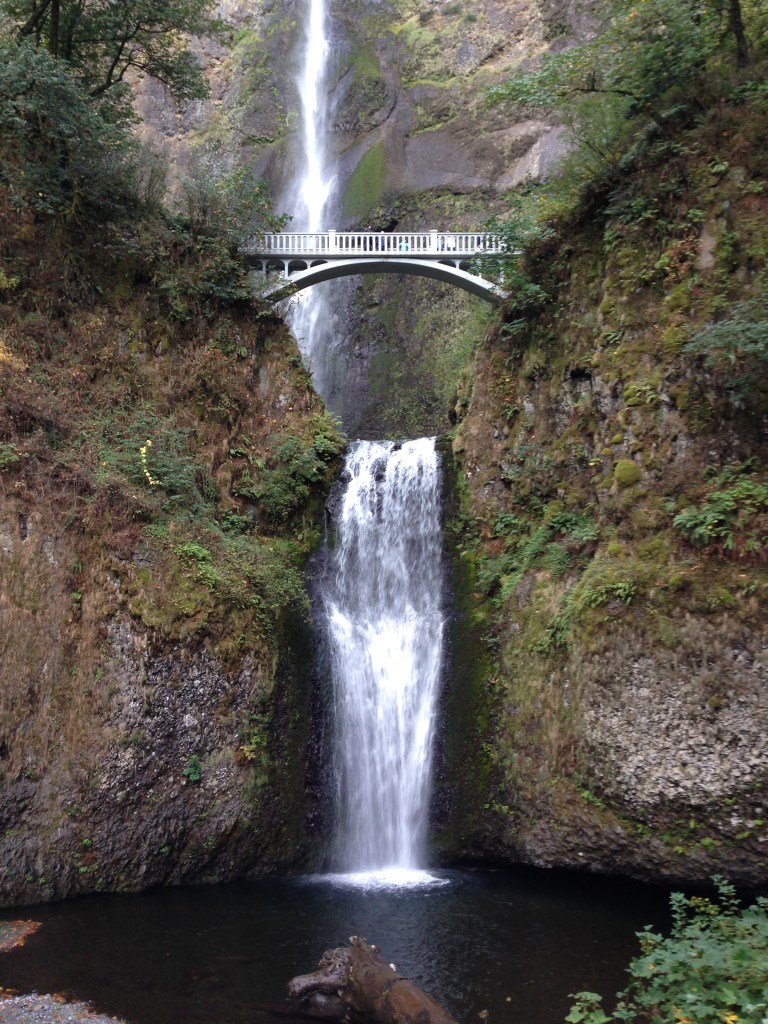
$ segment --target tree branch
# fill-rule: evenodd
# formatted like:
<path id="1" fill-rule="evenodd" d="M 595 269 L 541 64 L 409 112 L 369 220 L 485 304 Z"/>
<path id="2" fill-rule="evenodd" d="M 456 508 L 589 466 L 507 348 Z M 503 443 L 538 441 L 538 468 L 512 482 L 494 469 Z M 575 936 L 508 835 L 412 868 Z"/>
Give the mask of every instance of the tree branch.
<path id="1" fill-rule="evenodd" d="M 18 38 L 21 39 L 38 32 L 42 25 L 53 0 L 42 0 L 41 6 L 35 6 L 32 13 L 26 22 L 18 28 L 17 33 Z"/>

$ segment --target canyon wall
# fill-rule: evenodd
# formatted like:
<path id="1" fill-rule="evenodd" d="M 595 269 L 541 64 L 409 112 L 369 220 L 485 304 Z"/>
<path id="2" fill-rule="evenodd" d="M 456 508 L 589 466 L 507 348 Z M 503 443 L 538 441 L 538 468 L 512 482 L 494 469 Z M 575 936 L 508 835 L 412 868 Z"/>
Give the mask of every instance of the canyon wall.
<path id="1" fill-rule="evenodd" d="M 767 805 L 764 465 L 766 400 L 760 391 L 739 406 L 726 380 L 684 346 L 715 315 L 756 298 L 766 279 L 766 160 L 754 143 L 768 129 L 756 105 L 726 105 L 705 129 L 684 125 L 673 150 L 650 152 L 623 194 L 596 193 L 531 256 L 527 271 L 547 296 L 534 310 L 507 303 L 500 315 L 448 286 L 407 277 L 356 280 L 334 312 L 348 339 L 337 404 L 352 436 L 442 434 L 447 474 L 446 533 L 453 566 L 454 613 L 435 804 L 436 855 L 444 860 L 565 866 L 651 878 L 704 879 L 714 870 L 744 882 L 764 882 Z M 282 322 L 262 308 L 178 316 L 178 282 L 124 265 L 88 292 L 29 224 L 19 225 L 13 275 L 0 278 L 5 325 L 0 344 L 0 542 L 3 687 L 0 721 L 2 899 L 15 902 L 312 867 L 325 843 L 312 737 L 321 702 L 313 679 L 309 607 L 302 573 L 321 532 L 324 499 L 341 445 Z M 339 170 L 338 227 L 468 228 L 505 209 L 504 192 L 530 175 L 547 175 L 566 145 L 552 117 L 520 119 L 485 104 L 486 90 L 516 66 L 594 31 L 590 3 L 370 1 L 334 5 L 334 150 Z M 229 38 L 197 44 L 211 84 L 211 99 L 175 108 L 151 82 L 140 89 L 145 138 L 170 159 L 177 179 L 199 162 L 254 164 L 280 196 L 296 155 L 297 2 L 223 3 Z M 717 522 L 717 537 L 692 539 L 679 516 Z M 716 520 L 721 494 L 732 510 Z"/>
<path id="2" fill-rule="evenodd" d="M 179 292 L 172 313 L 162 291 L 137 283 L 136 253 L 118 266 L 81 246 L 76 274 L 70 276 L 50 240 L 22 221 L 13 254 L 14 277 L 3 296 L 3 333 L 0 342 L 0 454 L 0 656 L 0 900 L 7 904 L 55 899 L 96 891 L 135 891 L 152 885 L 221 880 L 310 864 L 312 797 L 313 647 L 304 572 L 307 554 L 318 544 L 322 504 L 342 442 L 309 383 L 291 335 L 269 311 L 223 303 L 217 313 L 187 310 Z M 160 275 L 183 277 L 185 269 L 169 251 Z"/>

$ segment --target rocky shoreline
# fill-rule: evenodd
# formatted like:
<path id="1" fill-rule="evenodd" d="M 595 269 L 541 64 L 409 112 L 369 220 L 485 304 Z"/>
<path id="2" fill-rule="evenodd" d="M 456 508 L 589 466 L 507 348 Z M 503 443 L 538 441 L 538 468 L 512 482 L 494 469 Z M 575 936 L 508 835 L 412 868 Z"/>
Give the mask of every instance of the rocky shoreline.
<path id="1" fill-rule="evenodd" d="M 0 1023 L 5 1024 L 126 1024 L 118 1018 L 96 1013 L 89 1004 L 78 1002 L 68 1002 L 58 995 L 32 993 L 21 995 L 13 994 L 0 987 Z M 7 952 L 21 945 L 41 926 L 40 922 L 28 920 L 0 922 L 0 953 Z"/>
<path id="2" fill-rule="evenodd" d="M 5 1024 L 126 1024 L 118 1018 L 96 1013 L 88 1004 L 79 1002 L 70 1003 L 55 995 L 41 995 L 33 994 L 6 997 L 0 994 L 0 1023 Z"/>

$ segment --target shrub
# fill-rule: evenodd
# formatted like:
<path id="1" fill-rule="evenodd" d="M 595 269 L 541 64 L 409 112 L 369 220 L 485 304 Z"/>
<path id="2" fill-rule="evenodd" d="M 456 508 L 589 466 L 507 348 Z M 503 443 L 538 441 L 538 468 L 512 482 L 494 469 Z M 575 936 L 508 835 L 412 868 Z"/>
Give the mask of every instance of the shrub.
<path id="1" fill-rule="evenodd" d="M 100 461 L 96 483 L 106 488 L 116 485 L 148 487 L 155 492 L 157 502 L 168 512 L 187 510 L 196 511 L 205 505 L 214 503 L 216 492 L 209 473 L 194 455 L 194 441 L 191 431 L 180 429 L 170 420 L 140 409 L 134 412 L 119 410 L 113 413 L 110 419 L 98 423 L 93 435 L 84 434 L 95 446 Z"/>
<path id="2" fill-rule="evenodd" d="M 188 766 L 183 773 L 184 775 L 190 783 L 200 783 L 202 776 L 202 766 L 198 756 L 196 755 L 192 755 Z"/>
<path id="3" fill-rule="evenodd" d="M 710 1022 L 762 1024 L 768 1015 L 768 899 L 760 896 L 752 906 L 742 909 L 732 885 L 715 876 L 716 898 L 689 897 L 675 892 L 670 898 L 673 922 L 670 935 L 665 937 L 647 928 L 638 934 L 642 953 L 630 962 L 628 969 L 631 980 L 627 988 L 617 996 L 618 1003 L 611 1015 L 601 1008 L 602 996 L 583 991 L 574 997 L 577 1001 L 565 1019 L 572 1024 L 609 1024 L 613 1022 L 676 1022 L 680 1024 L 704 1024 Z"/>
<path id="4" fill-rule="evenodd" d="M 109 99 L 89 101 L 69 66 L 28 42 L 22 45 L 6 42 L 0 45 L 0 185 L 7 189 L 11 204 L 18 209 L 29 209 L 39 216 L 106 216 L 132 205 L 133 174 L 130 163 L 136 147 L 128 129 L 131 118 L 128 107 Z"/>
<path id="5" fill-rule="evenodd" d="M 0 442 L 0 473 L 19 462 L 19 456 L 17 447 L 13 444 L 9 443 Z"/>
<path id="6" fill-rule="evenodd" d="M 338 456 L 344 444 L 344 438 L 335 420 L 326 414 L 313 417 L 312 426 L 313 436 L 311 441 L 292 435 L 272 435 L 269 439 L 271 450 L 268 465 L 256 466 L 258 476 L 252 477 L 250 469 L 246 469 L 240 483 L 233 489 L 236 495 L 258 505 L 266 521 L 274 528 L 283 524 L 308 501 L 313 491 L 326 477 L 328 463 Z"/>

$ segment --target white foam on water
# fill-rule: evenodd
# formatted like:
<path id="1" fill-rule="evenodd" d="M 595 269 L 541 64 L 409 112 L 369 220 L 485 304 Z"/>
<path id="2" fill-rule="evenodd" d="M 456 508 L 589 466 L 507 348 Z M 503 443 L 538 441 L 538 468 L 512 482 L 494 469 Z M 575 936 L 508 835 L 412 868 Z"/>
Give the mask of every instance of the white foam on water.
<path id="1" fill-rule="evenodd" d="M 337 887 L 372 890 L 417 889 L 442 887 L 451 884 L 449 879 L 440 877 L 423 870 L 406 869 L 398 867 L 391 867 L 378 870 L 342 873 L 332 873 L 307 877 L 310 882 L 327 883 Z"/>

